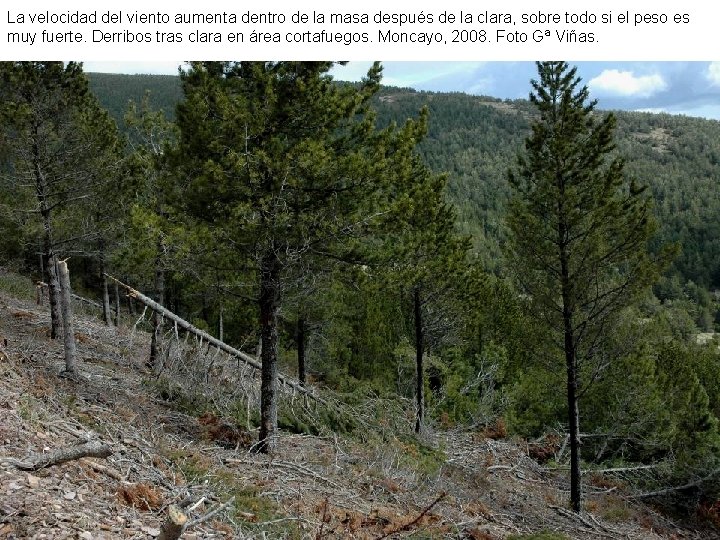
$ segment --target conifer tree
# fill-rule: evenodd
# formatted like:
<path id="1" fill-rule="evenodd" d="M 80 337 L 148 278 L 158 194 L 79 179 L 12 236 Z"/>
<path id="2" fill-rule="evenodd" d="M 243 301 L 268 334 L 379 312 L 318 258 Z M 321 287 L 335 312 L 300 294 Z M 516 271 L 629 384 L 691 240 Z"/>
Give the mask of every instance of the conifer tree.
<path id="1" fill-rule="evenodd" d="M 48 274 L 51 314 L 51 337 L 58 337 L 60 328 L 59 285 L 56 264 L 58 246 L 86 239 L 94 234 L 92 230 L 74 230 L 64 238 L 57 238 L 58 217 L 72 207 L 71 217 L 81 224 L 79 207 L 97 192 L 97 187 L 108 180 L 107 170 L 117 164 L 118 139 L 115 125 L 90 92 L 81 64 L 74 62 L 0 62 L 0 129 L 3 133 L 11 167 L 6 175 L 15 188 L 21 190 L 31 188 L 35 194 L 34 212 L 39 215 L 42 228 L 42 254 Z"/>
<path id="2" fill-rule="evenodd" d="M 414 160 L 403 194 L 394 200 L 392 210 L 387 215 L 385 246 L 377 251 L 376 264 L 389 268 L 384 277 L 389 284 L 397 283 L 409 298 L 412 314 L 413 339 L 415 346 L 415 393 L 416 409 L 415 430 L 418 434 L 423 431 L 425 422 L 425 358 L 429 352 L 431 341 L 441 334 L 450 334 L 447 300 L 457 288 L 462 287 L 467 272 L 466 255 L 470 247 L 469 239 L 458 234 L 455 227 L 456 215 L 453 207 L 445 201 L 446 175 L 432 174 L 419 157 Z"/>
<path id="3" fill-rule="evenodd" d="M 132 255 L 127 258 L 132 265 L 147 269 L 154 275 L 152 289 L 157 303 L 165 304 L 166 271 L 168 264 L 168 246 L 166 224 L 168 199 L 174 187 L 174 180 L 171 176 L 166 157 L 175 143 L 177 134 L 175 125 L 166 118 L 164 111 L 151 109 L 150 96 L 147 92 L 139 104 L 131 102 L 125 115 L 125 123 L 130 131 L 129 143 L 131 151 L 127 161 L 131 179 L 130 183 L 134 189 L 134 199 L 129 218 L 129 226 L 132 245 Z M 162 319 L 153 311 L 151 342 L 147 364 L 158 373 L 162 368 L 160 359 L 158 341 Z"/>
<path id="4" fill-rule="evenodd" d="M 377 231 L 393 202 L 407 190 L 407 178 L 412 172 L 415 144 L 425 132 L 425 120 L 409 121 L 403 126 L 377 130 L 368 102 L 379 88 L 382 67 L 375 63 L 360 86 L 336 84 L 328 74 L 333 62 L 194 62 L 182 77 L 185 101 L 178 106 L 177 119 L 180 130 L 178 164 L 187 181 L 181 203 L 186 212 L 213 234 L 216 247 L 224 246 L 223 255 L 240 269 L 254 268 L 256 279 L 256 296 L 260 322 L 262 375 L 261 390 L 260 451 L 272 451 L 277 423 L 277 377 L 279 309 L 294 268 L 302 267 L 303 273 L 314 272 L 325 258 L 357 263 L 368 244 L 360 241 Z"/>
<path id="5" fill-rule="evenodd" d="M 508 176 L 515 193 L 507 216 L 511 237 L 509 255 L 519 284 L 532 303 L 534 314 L 545 324 L 554 343 L 562 354 L 567 380 L 567 400 L 571 458 L 571 505 L 576 512 L 580 510 L 581 494 L 579 397 L 604 366 L 599 353 L 619 314 L 645 288 L 655 280 L 662 263 L 648 254 L 646 245 L 654 229 L 649 200 L 644 191 L 624 174 L 622 159 L 613 155 L 615 119 L 611 113 L 602 117 L 594 111 L 596 102 L 590 101 L 588 90 L 565 62 L 538 62 L 539 81 L 533 80 L 530 98 L 537 109 L 538 115 L 517 166 Z"/>

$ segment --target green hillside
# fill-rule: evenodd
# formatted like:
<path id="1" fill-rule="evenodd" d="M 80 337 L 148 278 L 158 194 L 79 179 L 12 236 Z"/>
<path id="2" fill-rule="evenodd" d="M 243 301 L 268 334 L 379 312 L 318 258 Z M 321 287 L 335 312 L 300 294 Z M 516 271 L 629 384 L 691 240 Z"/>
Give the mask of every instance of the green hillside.
<path id="1" fill-rule="evenodd" d="M 209 62 L 193 64 L 183 77 L 85 74 L 76 62 L 0 62 L 0 287 L 8 296 L 0 315 L 0 358 L 8 338 L 16 354 L 31 351 L 14 336 L 25 336 L 58 364 L 61 337 L 66 375 L 83 375 L 99 325 L 111 336 L 146 336 L 131 360 L 147 380 L 147 393 L 194 417 L 231 419 L 255 451 L 273 454 L 281 433 L 378 443 L 399 459 L 411 455 L 436 479 L 436 460 L 477 462 L 506 476 L 516 470 L 451 447 L 460 432 L 470 449 L 488 439 L 514 439 L 529 457 L 570 480 L 550 508 L 582 510 L 582 492 L 633 493 L 696 522 L 720 522 L 720 197 L 720 122 L 686 117 L 597 109 L 576 70 L 563 62 L 541 62 L 528 101 L 383 87 L 379 62 L 361 83 L 338 83 L 328 76 L 334 62 Z M 101 321 L 73 323 L 71 289 Z M 473 479 L 473 497 L 485 497 L 484 479 Z M 594 474 L 599 470 L 620 472 L 616 484 Z M 38 306 L 8 308 L 17 295 Z"/>
<path id="2" fill-rule="evenodd" d="M 419 148 L 429 166 L 436 171 L 449 173 L 449 196 L 458 210 L 462 230 L 472 235 L 478 255 L 488 269 L 499 270 L 501 255 L 499 246 L 504 236 L 503 211 L 509 192 L 505 175 L 529 130 L 532 108 L 526 100 L 504 101 L 495 98 L 457 93 L 417 92 L 411 89 L 384 87 L 374 102 L 381 125 L 395 121 L 400 124 L 426 106 L 430 111 L 429 134 Z M 691 281 L 706 288 L 720 288 L 720 122 L 672 115 L 618 111 L 618 152 L 627 160 L 627 170 L 641 182 L 649 185 L 655 198 L 660 231 L 657 243 L 676 241 L 682 245 L 682 252 L 672 268 L 682 282 Z M 162 108 L 171 117 L 181 96 L 179 79 L 175 76 L 90 74 L 91 88 L 120 125 L 129 100 L 139 101 L 148 90 L 155 108 Z"/>

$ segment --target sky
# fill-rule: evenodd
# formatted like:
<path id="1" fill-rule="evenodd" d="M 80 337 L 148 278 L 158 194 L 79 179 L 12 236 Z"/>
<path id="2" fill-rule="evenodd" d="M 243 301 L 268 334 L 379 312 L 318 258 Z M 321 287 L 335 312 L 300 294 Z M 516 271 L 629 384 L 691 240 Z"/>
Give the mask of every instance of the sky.
<path id="1" fill-rule="evenodd" d="M 714 62 L 577 62 L 578 74 L 589 87 L 592 98 L 597 99 L 599 108 L 683 114 L 720 120 L 720 61 Z M 533 62 L 433 62 L 404 61 L 383 63 L 384 71 L 383 83 L 392 86 L 410 87 L 421 90 L 450 92 L 454 91 L 506 99 L 527 98 L 530 90 L 529 79 L 536 77 L 536 68 Z M 176 74 L 179 63 L 165 62 L 85 62 L 85 70 L 89 72 Z M 370 62 L 351 62 L 344 66 L 335 67 L 333 73 L 337 80 L 358 80 L 367 72 Z"/>

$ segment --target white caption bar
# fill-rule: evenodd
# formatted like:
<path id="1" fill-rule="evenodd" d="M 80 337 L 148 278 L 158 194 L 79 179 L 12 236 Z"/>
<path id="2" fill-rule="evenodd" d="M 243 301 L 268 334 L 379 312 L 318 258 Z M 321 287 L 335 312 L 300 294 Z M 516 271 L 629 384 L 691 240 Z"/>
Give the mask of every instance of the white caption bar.
<path id="1" fill-rule="evenodd" d="M 334 58 L 348 60 L 525 60 L 566 58 L 570 60 L 716 60 L 720 54 L 716 29 L 720 20 L 720 3 L 696 0 L 686 2 L 607 0 L 602 2 L 548 1 L 543 8 L 535 1 L 496 1 L 392 2 L 371 0 L 357 4 L 339 2 L 331 9 L 328 2 L 292 2 L 288 1 L 246 2 L 214 1 L 165 3 L 130 0 L 114 2 L 58 1 L 6 1 L 0 11 L 0 60 L 63 59 L 163 61 L 181 59 L 291 59 L 302 60 Z"/>

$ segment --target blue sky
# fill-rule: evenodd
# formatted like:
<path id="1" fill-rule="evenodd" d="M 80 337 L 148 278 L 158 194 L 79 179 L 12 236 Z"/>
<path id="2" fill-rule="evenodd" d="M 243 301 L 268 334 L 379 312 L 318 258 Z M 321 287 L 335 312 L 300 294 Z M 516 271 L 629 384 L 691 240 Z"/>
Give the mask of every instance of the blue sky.
<path id="1" fill-rule="evenodd" d="M 638 110 L 698 116 L 720 120 L 720 61 L 714 62 L 577 62 L 578 72 L 590 89 L 592 97 L 598 99 L 600 109 Z M 527 98 L 530 89 L 529 80 L 537 75 L 533 62 L 431 62 L 403 61 L 384 63 L 384 84 L 433 91 L 455 91 L 501 98 Z M 126 73 L 177 73 L 177 63 L 162 62 L 144 63 L 133 62 L 121 63 L 86 62 L 85 71 L 103 71 Z M 353 62 L 334 70 L 335 78 L 343 80 L 359 80 L 369 67 L 370 62 Z"/>

